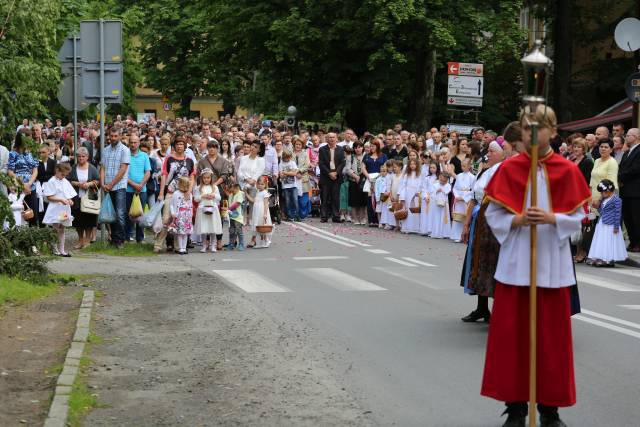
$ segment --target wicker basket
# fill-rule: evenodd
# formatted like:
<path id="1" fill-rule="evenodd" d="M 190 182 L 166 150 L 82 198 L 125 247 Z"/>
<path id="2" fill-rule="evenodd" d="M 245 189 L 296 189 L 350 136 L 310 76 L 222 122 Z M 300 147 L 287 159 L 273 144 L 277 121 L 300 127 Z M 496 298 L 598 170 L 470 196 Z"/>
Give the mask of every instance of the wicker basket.
<path id="1" fill-rule="evenodd" d="M 387 201 L 389 198 L 389 194 L 387 193 L 381 193 L 380 197 L 380 201 L 383 203 Z"/>
<path id="2" fill-rule="evenodd" d="M 466 215 L 461 213 L 453 213 L 452 216 L 453 221 L 458 222 L 464 222 L 466 218 Z"/>
<path id="3" fill-rule="evenodd" d="M 406 209 L 402 209 L 400 210 L 394 211 L 394 216 L 396 220 L 400 221 L 405 220 L 408 216 L 408 212 Z"/>
<path id="4" fill-rule="evenodd" d="M 415 195 L 414 195 L 412 199 L 411 200 L 409 210 L 412 213 L 417 214 L 415 213 L 420 213 L 421 209 L 421 198 Z M 418 200 L 417 205 L 413 203 L 417 199 Z"/>
<path id="5" fill-rule="evenodd" d="M 257 225 L 256 228 L 256 232 L 262 234 L 266 234 L 272 232 L 273 228 L 273 225 Z"/>
<path id="6" fill-rule="evenodd" d="M 395 202 L 392 202 L 391 207 L 391 209 L 393 212 L 404 209 L 403 208 L 403 204 L 399 201 Z"/>

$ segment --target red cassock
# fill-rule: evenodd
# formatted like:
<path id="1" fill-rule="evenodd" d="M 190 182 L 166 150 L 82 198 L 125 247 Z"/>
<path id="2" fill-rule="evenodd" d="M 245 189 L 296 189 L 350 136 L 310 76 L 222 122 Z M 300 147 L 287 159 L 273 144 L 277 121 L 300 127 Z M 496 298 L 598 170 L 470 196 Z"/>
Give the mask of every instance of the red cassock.
<path id="1" fill-rule="evenodd" d="M 529 400 L 529 286 L 516 286 L 505 283 L 497 283 L 494 295 L 494 302 L 488 339 L 484 373 L 481 394 L 504 402 L 525 402 Z M 576 398 L 572 346 L 570 292 L 569 287 L 537 287 L 537 402 L 548 406 L 563 407 L 575 404 Z M 544 203 L 556 214 L 571 214 L 586 203 L 590 196 L 590 191 L 577 167 L 559 155 L 551 153 L 539 159 L 546 179 L 546 191 L 540 191 L 549 199 Z M 528 205 L 530 158 L 526 153 L 504 161 L 486 188 L 486 196 L 490 201 L 503 207 L 512 214 L 522 214 Z"/>

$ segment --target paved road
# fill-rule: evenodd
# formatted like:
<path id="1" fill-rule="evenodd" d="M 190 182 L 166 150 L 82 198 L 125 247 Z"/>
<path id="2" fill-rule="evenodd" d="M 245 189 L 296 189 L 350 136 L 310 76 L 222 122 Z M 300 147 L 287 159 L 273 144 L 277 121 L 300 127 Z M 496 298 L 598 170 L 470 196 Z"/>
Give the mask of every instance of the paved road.
<path id="1" fill-rule="evenodd" d="M 459 286 L 460 267 L 466 247 L 450 242 L 347 225 L 321 224 L 317 220 L 299 224 L 283 224 L 277 228 L 273 248 L 182 257 L 186 263 L 220 277 L 277 321 L 294 325 L 303 324 L 311 330 L 311 346 L 326 355 L 327 365 L 377 424 L 405 426 L 499 426 L 501 404 L 479 395 L 488 325 L 482 324 L 465 324 L 458 320 L 475 306 L 475 299 L 464 295 Z M 581 265 L 578 269 L 584 313 L 573 319 L 578 405 L 561 412 L 569 426 L 637 426 L 640 368 L 640 270 L 627 268 L 599 269 Z"/>

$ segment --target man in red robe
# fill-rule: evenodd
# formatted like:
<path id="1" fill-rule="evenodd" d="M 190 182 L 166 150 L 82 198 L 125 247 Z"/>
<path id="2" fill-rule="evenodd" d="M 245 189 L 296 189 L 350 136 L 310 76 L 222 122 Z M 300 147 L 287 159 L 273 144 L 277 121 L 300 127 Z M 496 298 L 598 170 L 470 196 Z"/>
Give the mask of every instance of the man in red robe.
<path id="1" fill-rule="evenodd" d="M 537 403 L 542 427 L 565 427 L 558 415 L 558 408 L 575 404 L 575 385 L 572 350 L 570 288 L 575 282 L 570 246 L 570 234 L 580 230 L 584 213 L 581 208 L 589 199 L 590 191 L 576 166 L 550 149 L 550 139 L 556 123 L 555 114 L 551 108 L 541 105 L 533 112 L 527 112 L 522 116 L 523 141 L 528 151 L 505 161 L 496 173 L 485 191 L 490 203 L 485 214 L 487 222 L 501 246 L 495 277 L 496 281 L 493 310 L 489 333 L 482 390 L 482 395 L 506 402 L 508 417 L 504 427 L 525 426 L 529 396 L 529 337 L 530 225 L 536 224 L 538 230 L 537 257 Z M 537 203 L 533 206 L 530 199 L 530 173 L 531 125 L 535 121 L 539 126 L 538 138 Z"/>

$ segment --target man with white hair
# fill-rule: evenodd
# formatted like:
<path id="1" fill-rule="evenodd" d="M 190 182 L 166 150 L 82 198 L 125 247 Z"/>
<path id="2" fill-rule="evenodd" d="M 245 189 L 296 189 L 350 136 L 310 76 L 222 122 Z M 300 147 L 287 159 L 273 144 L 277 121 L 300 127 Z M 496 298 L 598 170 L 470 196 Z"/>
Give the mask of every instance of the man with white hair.
<path id="1" fill-rule="evenodd" d="M 441 150 L 444 146 L 442 142 L 442 134 L 437 131 L 432 133 L 432 135 L 433 143 L 427 147 L 428 150 L 435 153 L 441 151 Z"/>

